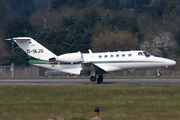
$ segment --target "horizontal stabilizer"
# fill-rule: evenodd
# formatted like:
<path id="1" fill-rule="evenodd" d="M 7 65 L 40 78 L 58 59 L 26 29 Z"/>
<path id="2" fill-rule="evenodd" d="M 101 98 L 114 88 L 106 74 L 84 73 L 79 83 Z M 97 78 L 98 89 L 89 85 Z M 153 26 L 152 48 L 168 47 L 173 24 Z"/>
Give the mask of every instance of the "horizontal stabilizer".
<path id="1" fill-rule="evenodd" d="M 16 38 L 13 38 L 13 40 L 17 40 L 28 41 L 32 39 L 25 37 L 24 37 L 20 37 Z"/>

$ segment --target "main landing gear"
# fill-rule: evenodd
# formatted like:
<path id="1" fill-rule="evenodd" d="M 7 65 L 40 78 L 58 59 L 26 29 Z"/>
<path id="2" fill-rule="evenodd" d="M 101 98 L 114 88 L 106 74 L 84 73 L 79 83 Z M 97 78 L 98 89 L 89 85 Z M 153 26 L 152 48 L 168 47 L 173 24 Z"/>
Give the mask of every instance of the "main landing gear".
<path id="1" fill-rule="evenodd" d="M 161 73 L 158 68 L 156 74 L 157 77 L 161 77 Z"/>
<path id="2" fill-rule="evenodd" d="M 103 82 L 103 75 L 99 75 L 98 79 L 97 80 L 97 81 L 99 84 Z"/>
<path id="3" fill-rule="evenodd" d="M 90 80 L 91 82 L 95 82 L 96 81 L 96 77 L 92 76 L 91 75 Z"/>
<path id="4" fill-rule="evenodd" d="M 103 75 L 99 75 L 99 77 L 97 79 L 97 83 L 99 83 L 99 84 L 103 82 Z M 90 80 L 91 82 L 95 82 L 96 81 L 96 77 L 92 76 L 91 75 Z"/>

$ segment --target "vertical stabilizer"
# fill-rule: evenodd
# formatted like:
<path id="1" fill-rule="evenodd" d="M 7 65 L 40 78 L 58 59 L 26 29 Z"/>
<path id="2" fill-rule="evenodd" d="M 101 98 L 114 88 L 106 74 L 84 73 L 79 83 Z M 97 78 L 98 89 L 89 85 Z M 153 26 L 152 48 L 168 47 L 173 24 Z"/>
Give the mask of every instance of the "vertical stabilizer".
<path id="1" fill-rule="evenodd" d="M 18 38 L 13 38 L 13 39 L 17 44 L 29 57 L 29 59 L 36 59 L 45 60 L 49 60 L 49 58 L 58 57 L 53 53 L 37 42 L 33 39 L 29 37 L 20 37 Z"/>

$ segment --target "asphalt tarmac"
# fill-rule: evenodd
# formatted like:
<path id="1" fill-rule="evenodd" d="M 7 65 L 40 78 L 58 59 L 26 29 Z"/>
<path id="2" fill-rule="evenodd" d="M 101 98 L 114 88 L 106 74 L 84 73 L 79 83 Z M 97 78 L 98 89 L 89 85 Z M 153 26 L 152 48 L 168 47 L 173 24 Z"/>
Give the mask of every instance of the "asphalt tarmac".
<path id="1" fill-rule="evenodd" d="M 54 84 L 97 84 L 97 82 L 93 83 L 87 78 L 43 78 L 27 78 L 29 79 L 21 78 L 23 79 L 17 78 L 13 79 L 9 78 L 2 78 L 4 79 L 0 79 L 0 85 L 37 85 Z M 144 83 L 161 84 L 180 84 L 180 78 L 104 78 L 104 80 L 102 84 L 114 84 L 121 83 L 138 84 Z"/>

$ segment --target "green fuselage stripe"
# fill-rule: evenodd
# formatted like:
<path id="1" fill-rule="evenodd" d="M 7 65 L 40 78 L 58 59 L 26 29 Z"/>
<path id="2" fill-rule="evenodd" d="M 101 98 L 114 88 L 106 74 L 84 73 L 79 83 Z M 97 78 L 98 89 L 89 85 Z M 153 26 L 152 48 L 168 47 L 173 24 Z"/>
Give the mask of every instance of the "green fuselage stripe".
<path id="1" fill-rule="evenodd" d="M 31 56 L 27 55 L 30 61 L 28 62 L 31 64 L 53 64 L 68 65 L 75 64 L 79 64 L 83 63 L 83 61 L 71 63 L 60 62 L 60 63 L 57 62 L 53 63 L 49 63 L 49 61 L 47 60 L 43 60 L 35 58 Z M 91 63 L 95 64 L 99 64 L 114 63 L 157 63 L 157 61 L 135 61 L 131 60 L 127 61 L 128 60 L 124 61 L 90 61 Z M 159 61 L 158 63 L 160 63 Z"/>
<path id="2" fill-rule="evenodd" d="M 100 64 L 115 63 L 155 63 L 155 61 L 91 61 L 91 63 L 96 64 Z M 75 64 L 79 64 L 83 63 L 83 61 L 79 62 L 71 63 L 66 63 L 62 62 L 58 63 L 57 62 L 53 63 L 49 63 L 49 61 L 47 60 L 42 60 L 38 59 L 36 60 L 30 60 L 29 63 L 32 64 L 53 64 L 68 65 Z"/>
<path id="3" fill-rule="evenodd" d="M 129 60 L 131 61 L 92 61 L 90 62 L 96 64 L 101 63 L 99 64 L 104 63 L 155 63 L 157 61 L 135 61 Z"/>

